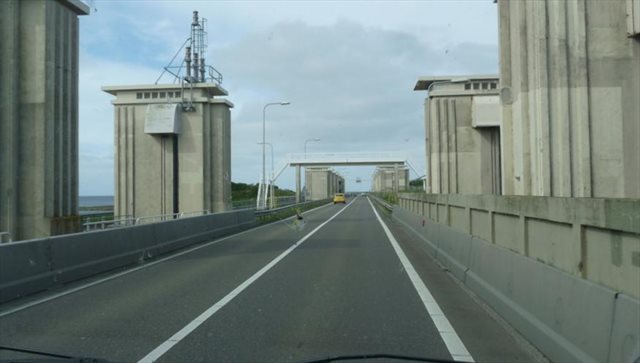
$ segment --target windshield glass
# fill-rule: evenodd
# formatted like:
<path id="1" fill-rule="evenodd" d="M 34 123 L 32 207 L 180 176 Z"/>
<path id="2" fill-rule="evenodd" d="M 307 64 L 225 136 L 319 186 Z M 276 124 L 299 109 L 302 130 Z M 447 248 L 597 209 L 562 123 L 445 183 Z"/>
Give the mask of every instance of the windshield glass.
<path id="1" fill-rule="evenodd" d="M 640 362 L 640 43 L 640 0 L 221 1 L 135 0 L 5 0 L 0 3 L 0 243 L 0 361 L 78 360 L 84 357 L 123 362 L 316 362 L 339 361 L 523 362 Z"/>

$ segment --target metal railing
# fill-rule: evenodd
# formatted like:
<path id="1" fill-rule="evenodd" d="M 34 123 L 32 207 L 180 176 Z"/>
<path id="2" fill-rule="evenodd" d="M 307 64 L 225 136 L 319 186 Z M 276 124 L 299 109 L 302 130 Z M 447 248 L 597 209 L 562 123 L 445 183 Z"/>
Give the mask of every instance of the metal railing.
<path id="1" fill-rule="evenodd" d="M 153 216 L 149 216 L 139 217 L 135 219 L 135 225 L 145 224 L 171 220 L 204 215 L 210 214 L 208 210 L 203 210 L 201 211 L 183 212 L 168 214 Z"/>
<path id="2" fill-rule="evenodd" d="M 346 152 L 342 153 L 293 153 L 288 155 L 290 161 L 302 160 L 306 162 L 311 162 L 338 161 L 343 162 L 372 161 L 370 162 L 378 161 L 403 163 L 406 159 L 406 155 L 399 152 Z"/>
<path id="3" fill-rule="evenodd" d="M 135 224 L 135 219 L 130 217 L 124 217 L 117 219 L 108 219 L 96 221 L 89 222 L 85 222 L 82 224 L 84 232 L 111 228 L 131 226 Z"/>
<path id="4" fill-rule="evenodd" d="M 205 80 L 198 80 L 197 77 L 192 76 L 191 79 L 186 80 L 192 83 L 207 82 L 215 82 L 221 84 L 223 80 L 223 75 L 216 69 L 210 65 L 205 65 Z M 178 80 L 185 78 L 182 73 L 184 66 L 182 64 L 174 66 L 165 66 L 164 71 L 172 75 Z"/>
<path id="5" fill-rule="evenodd" d="M 369 193 L 368 196 L 377 203 L 386 209 L 390 211 L 394 210 L 392 209 L 394 208 L 392 204 L 388 203 L 381 198 L 371 193 Z"/>
<path id="6" fill-rule="evenodd" d="M 255 214 L 259 221 L 263 223 L 267 223 L 273 221 L 281 219 L 286 218 L 295 214 L 299 211 L 301 212 L 307 210 L 329 203 L 331 199 L 321 200 L 309 201 L 271 209 L 260 210 L 256 210 Z"/>
<path id="7" fill-rule="evenodd" d="M 198 211 L 184 212 L 151 216 L 146 216 L 134 218 L 135 217 L 123 217 L 116 219 L 89 222 L 83 223 L 83 231 L 89 231 L 110 228 L 114 228 L 153 223 L 190 217 L 206 215 L 211 213 L 207 210 Z"/>
<path id="8" fill-rule="evenodd" d="M 200 211 L 184 212 L 152 216 L 134 217 L 128 216 L 115 219 L 111 219 L 82 223 L 84 232 L 112 228 L 116 228 L 139 225 L 192 217 L 212 214 L 207 210 Z M 295 196 L 281 196 L 276 198 L 275 208 L 258 211 L 255 212 L 257 216 L 261 216 L 279 213 L 294 208 L 305 208 L 313 203 L 325 202 L 329 201 L 312 201 L 295 203 Z M 250 199 L 237 202 L 232 204 L 232 210 L 251 209 L 255 209 L 255 199 Z"/>
<path id="9" fill-rule="evenodd" d="M 256 200 L 254 197 L 253 199 L 249 199 L 237 201 L 232 201 L 232 210 L 256 208 Z M 295 196 L 281 196 L 279 197 L 275 197 L 274 204 L 274 208 L 291 205 L 296 203 Z M 301 195 L 301 200 L 302 198 L 304 202 L 304 196 Z"/>

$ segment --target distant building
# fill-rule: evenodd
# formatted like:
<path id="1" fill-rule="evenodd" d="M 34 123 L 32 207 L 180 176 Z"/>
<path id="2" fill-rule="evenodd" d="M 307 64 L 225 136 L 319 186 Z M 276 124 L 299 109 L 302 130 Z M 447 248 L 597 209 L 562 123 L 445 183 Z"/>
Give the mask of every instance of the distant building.
<path id="1" fill-rule="evenodd" d="M 396 167 L 392 166 L 378 166 L 374 172 L 372 188 L 374 192 L 392 192 L 405 191 L 409 189 L 409 169 L 404 166 L 400 166 Z"/>
<path id="2" fill-rule="evenodd" d="M 0 5 L 0 76 L 0 235 L 0 241 L 9 239 L 22 240 L 78 231 L 80 222 L 78 214 L 78 61 L 79 15 L 89 15 L 89 7 L 79 0 L 4 0 Z"/>
<path id="3" fill-rule="evenodd" d="M 427 191 L 432 193 L 485 194 L 501 194 L 500 137 L 499 79 L 497 75 L 478 75 L 455 77 L 444 76 L 436 77 L 420 77 L 413 90 L 422 91 L 429 91 L 425 104 L 425 116 Z"/>
<path id="4" fill-rule="evenodd" d="M 314 200 L 321 200 L 333 197 L 334 193 L 344 193 L 345 182 L 343 177 L 339 175 L 329 168 L 325 167 L 307 167 L 305 170 L 305 183 L 306 199 L 307 201 Z"/>
<path id="5" fill-rule="evenodd" d="M 503 149 L 503 187 L 505 194 L 576 197 L 640 198 L 640 0 L 586 1 L 499 1 L 500 73 L 502 114 L 501 120 Z"/>

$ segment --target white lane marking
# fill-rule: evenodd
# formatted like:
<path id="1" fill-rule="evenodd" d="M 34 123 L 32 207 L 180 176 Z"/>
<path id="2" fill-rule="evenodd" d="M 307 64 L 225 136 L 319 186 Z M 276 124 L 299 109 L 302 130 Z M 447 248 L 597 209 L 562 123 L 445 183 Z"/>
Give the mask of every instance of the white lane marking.
<path id="1" fill-rule="evenodd" d="M 220 300 L 210 307 L 172 336 L 149 353 L 137 362 L 141 363 L 154 362 L 192 332 L 213 315 L 231 301 L 238 295 L 262 276 L 315 233 L 335 218 L 354 202 L 358 198 L 356 197 L 347 205 L 327 220 L 299 240 L 277 257 L 251 276 L 251 277 L 238 286 Z"/>
<path id="2" fill-rule="evenodd" d="M 119 273 L 67 290 L 43 298 L 38 300 L 32 301 L 22 305 L 0 312 L 0 318 L 40 304 L 68 295 L 82 290 L 120 277 L 163 262 L 218 243 L 241 235 L 284 222 L 295 217 L 295 215 L 279 221 L 263 225 L 253 228 L 231 235 L 202 244 L 152 262 L 146 263 L 141 266 L 129 269 Z M 332 205 L 330 202 L 326 204 L 301 213 L 305 214 L 318 210 L 327 206 Z"/>
<path id="3" fill-rule="evenodd" d="M 468 362 L 474 362 L 472 357 L 448 320 L 442 311 L 434 298 L 408 259 L 389 229 L 380 216 L 369 198 L 367 198 L 379 222 L 384 230 L 387 237 L 396 253 L 422 301 L 429 315 L 433 322 L 453 359 Z"/>

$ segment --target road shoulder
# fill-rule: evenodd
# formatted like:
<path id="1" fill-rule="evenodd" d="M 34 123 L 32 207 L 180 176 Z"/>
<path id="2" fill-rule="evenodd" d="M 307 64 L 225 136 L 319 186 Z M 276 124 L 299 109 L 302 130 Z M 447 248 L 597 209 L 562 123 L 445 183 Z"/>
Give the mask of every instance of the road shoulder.
<path id="1" fill-rule="evenodd" d="M 496 313 L 469 290 L 446 269 L 442 266 L 428 253 L 423 241 L 416 238 L 400 224 L 392 220 L 387 212 L 383 212 L 378 209 L 382 218 L 413 265 L 417 273 L 427 286 L 473 357 L 477 362 L 549 362 L 544 356 Z"/>

